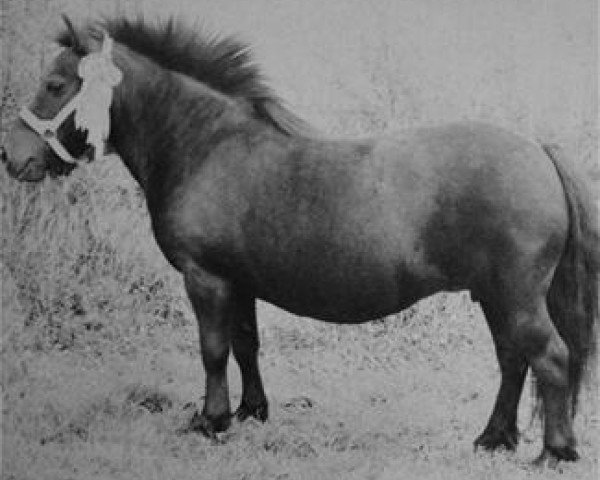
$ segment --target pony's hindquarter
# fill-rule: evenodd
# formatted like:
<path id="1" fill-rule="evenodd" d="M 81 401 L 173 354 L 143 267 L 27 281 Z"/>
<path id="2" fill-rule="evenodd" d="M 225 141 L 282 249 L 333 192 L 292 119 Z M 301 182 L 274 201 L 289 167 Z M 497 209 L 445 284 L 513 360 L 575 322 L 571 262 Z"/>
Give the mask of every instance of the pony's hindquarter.
<path id="1" fill-rule="evenodd" d="M 500 275 L 489 275 L 490 279 L 498 279 L 493 290 L 484 290 L 479 299 L 493 337 L 502 375 L 501 385 L 491 417 L 485 430 L 475 441 L 476 445 L 493 450 L 501 445 L 514 450 L 518 440 L 516 422 L 517 408 L 528 365 L 537 379 L 537 394 L 543 404 L 544 426 L 544 448 L 540 460 L 548 458 L 574 460 L 578 458 L 572 420 L 576 401 L 586 364 L 594 350 L 598 303 L 598 272 L 597 229 L 593 206 L 564 161 L 552 147 L 544 146 L 545 154 L 551 158 L 555 168 L 548 162 L 548 167 L 555 177 L 552 188 L 538 178 L 527 179 L 532 189 L 537 189 L 541 196 L 524 209 L 525 236 L 516 234 L 514 245 L 526 246 L 516 257 L 519 261 Z M 546 192 L 554 192 L 543 201 Z"/>
<path id="2" fill-rule="evenodd" d="M 600 264 L 599 239 L 597 210 L 589 195 L 571 170 L 569 164 L 558 147 L 554 145 L 543 145 L 544 150 L 555 166 L 563 186 L 570 218 L 569 231 L 563 255 L 556 269 L 547 298 L 548 308 L 554 324 L 569 350 L 569 387 L 572 413 L 574 416 L 579 390 L 589 361 L 595 351 L 597 342 L 598 300 L 598 277 Z"/>

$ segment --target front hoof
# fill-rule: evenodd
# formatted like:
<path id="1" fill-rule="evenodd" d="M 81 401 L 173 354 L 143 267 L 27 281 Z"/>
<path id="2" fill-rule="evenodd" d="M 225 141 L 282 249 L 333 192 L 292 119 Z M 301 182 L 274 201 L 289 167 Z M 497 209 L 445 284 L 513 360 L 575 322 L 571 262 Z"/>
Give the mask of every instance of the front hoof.
<path id="1" fill-rule="evenodd" d="M 501 430 L 488 430 L 486 429 L 474 442 L 475 451 L 480 447 L 488 451 L 493 451 L 503 446 L 507 450 L 514 451 L 518 444 L 518 438 L 519 436 L 517 431 Z"/>
<path id="2" fill-rule="evenodd" d="M 262 402 L 257 405 L 253 406 L 249 405 L 246 401 L 242 400 L 237 410 L 236 409 L 235 415 L 238 421 L 241 422 L 245 421 L 248 417 L 253 417 L 262 422 L 263 424 L 268 418 L 268 404 L 266 401 Z"/>
<path id="3" fill-rule="evenodd" d="M 536 467 L 543 467 L 556 468 L 556 467 L 560 461 L 577 461 L 580 457 L 574 447 L 568 446 L 559 447 L 545 446 L 541 454 L 533 463 Z"/>
<path id="4" fill-rule="evenodd" d="M 228 429 L 231 423 L 231 415 L 227 414 L 211 418 L 204 413 L 200 414 L 195 412 L 189 423 L 189 425 L 186 430 L 188 432 L 199 432 L 206 437 L 216 441 L 217 440 L 216 433 L 224 431 Z"/>

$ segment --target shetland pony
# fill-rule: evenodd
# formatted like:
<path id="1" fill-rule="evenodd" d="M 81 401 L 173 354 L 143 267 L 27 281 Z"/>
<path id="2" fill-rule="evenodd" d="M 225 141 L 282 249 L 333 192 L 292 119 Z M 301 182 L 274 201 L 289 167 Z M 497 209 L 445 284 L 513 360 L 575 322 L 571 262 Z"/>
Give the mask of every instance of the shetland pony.
<path id="1" fill-rule="evenodd" d="M 53 133 L 30 125 L 54 119 L 83 86 L 77 67 L 88 55 L 99 52 L 107 38 L 115 40 L 110 59 L 123 75 L 113 88 L 109 107 L 110 133 L 107 140 L 144 190 L 156 240 L 168 260 L 181 273 L 198 321 L 202 360 L 207 378 L 204 408 L 192 421 L 191 428 L 210 436 L 229 427 L 231 418 L 226 367 L 231 351 L 241 370 L 243 394 L 235 414 L 240 421 L 250 416 L 266 421 L 269 409 L 256 358 L 259 347 L 255 302 L 260 298 L 294 313 L 334 323 L 359 323 L 394 313 L 435 292 L 467 289 L 482 308 L 494 341 L 501 372 L 501 384 L 489 422 L 474 444 L 488 449 L 515 448 L 518 440 L 517 407 L 528 367 L 535 373 L 545 418 L 542 459 L 573 460 L 578 458 L 572 420 L 584 369 L 594 347 L 598 299 L 598 234 L 593 206 L 559 149 L 537 144 L 494 126 L 469 122 L 403 130 L 385 137 L 351 141 L 325 139 L 285 108 L 265 84 L 246 46 L 233 39 L 206 38 L 174 21 L 156 24 L 120 19 L 105 21 L 101 30 L 91 26 L 77 30 L 69 23 L 57 40 L 64 47 L 45 76 L 27 115 L 16 121 L 2 155 L 10 174 L 23 181 L 39 181 L 48 173 L 67 174 L 75 165 L 58 155 L 44 136 L 55 138 L 74 158 L 86 151 L 86 138 L 69 113 Z"/>

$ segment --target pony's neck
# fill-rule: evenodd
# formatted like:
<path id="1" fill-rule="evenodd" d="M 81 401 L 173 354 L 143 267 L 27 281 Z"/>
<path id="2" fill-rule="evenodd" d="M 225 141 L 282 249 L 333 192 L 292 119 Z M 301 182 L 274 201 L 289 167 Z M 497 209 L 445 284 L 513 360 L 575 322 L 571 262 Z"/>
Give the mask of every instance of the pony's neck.
<path id="1" fill-rule="evenodd" d="M 153 174 L 165 175 L 184 156 L 202 157 L 202 141 L 214 132 L 216 122 L 223 117 L 238 116 L 241 109 L 233 101 L 189 77 L 162 68 L 146 58 L 119 50 L 115 52 L 115 61 L 123 73 L 123 82 L 116 88 L 111 113 L 111 134 L 109 140 L 134 177 L 146 192 Z"/>

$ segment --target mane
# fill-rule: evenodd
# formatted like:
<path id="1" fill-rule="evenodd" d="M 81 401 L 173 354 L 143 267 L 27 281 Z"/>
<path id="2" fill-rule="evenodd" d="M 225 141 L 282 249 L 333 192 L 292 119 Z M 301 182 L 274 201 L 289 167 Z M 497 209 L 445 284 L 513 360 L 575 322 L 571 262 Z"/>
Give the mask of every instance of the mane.
<path id="1" fill-rule="evenodd" d="M 183 21 L 170 18 L 166 21 L 150 23 L 141 18 L 134 20 L 124 18 L 106 19 L 99 24 L 115 41 L 124 45 L 136 52 L 151 59 L 163 68 L 190 76 L 224 95 L 247 102 L 252 106 L 255 117 L 265 121 L 288 135 L 315 136 L 317 132 L 309 124 L 288 110 L 267 84 L 258 66 L 254 63 L 251 49 L 247 44 L 232 36 L 222 37 L 215 35 L 207 35 L 199 29 L 191 29 Z M 57 35 L 57 42 L 64 47 L 73 48 L 72 36 L 66 28 Z M 89 53 L 83 45 L 75 52 L 82 56 Z M 97 25 L 88 24 L 87 31 L 91 32 L 98 31 Z"/>

